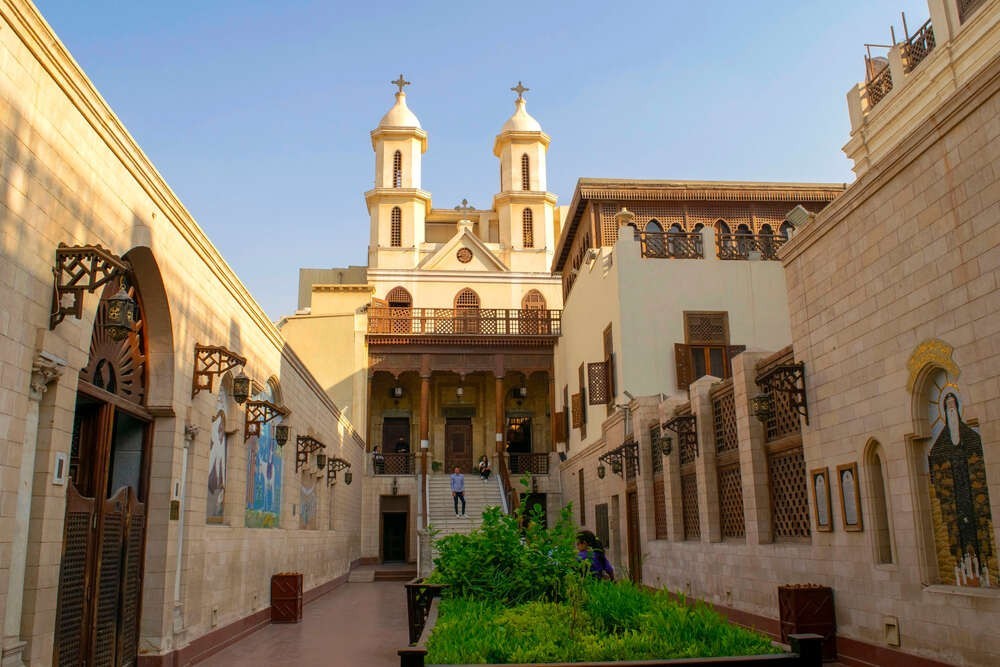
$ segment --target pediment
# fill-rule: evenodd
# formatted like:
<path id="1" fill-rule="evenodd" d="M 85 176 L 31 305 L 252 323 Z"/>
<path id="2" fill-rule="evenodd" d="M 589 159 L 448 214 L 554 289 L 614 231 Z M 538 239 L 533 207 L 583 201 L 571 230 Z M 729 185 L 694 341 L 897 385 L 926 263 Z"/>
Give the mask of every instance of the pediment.
<path id="1" fill-rule="evenodd" d="M 508 272 L 509 268 L 476 236 L 467 228 L 462 228 L 447 242 L 433 254 L 426 258 L 418 268 L 425 270 L 483 272 Z"/>

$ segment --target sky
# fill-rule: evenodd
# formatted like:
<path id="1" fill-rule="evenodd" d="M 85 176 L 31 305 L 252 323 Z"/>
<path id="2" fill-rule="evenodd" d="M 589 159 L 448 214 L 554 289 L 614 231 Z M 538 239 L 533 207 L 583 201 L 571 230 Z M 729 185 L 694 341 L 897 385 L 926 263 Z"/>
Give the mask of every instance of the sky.
<path id="1" fill-rule="evenodd" d="M 492 141 L 514 109 L 512 86 L 523 80 L 529 111 L 552 139 L 548 159 L 548 188 L 568 205 L 578 178 L 852 182 L 851 165 L 841 151 L 850 134 L 846 90 L 863 79 L 865 43 L 888 44 L 891 24 L 901 40 L 903 10 L 911 34 L 929 17 L 925 0 L 759 0 L 680 2 L 375 2 L 361 3 L 231 0 L 125 2 L 121 0 L 36 0 L 39 10 L 179 198 L 273 321 L 296 310 L 299 267 L 324 268 L 366 263 L 370 223 L 362 194 L 374 184 L 374 157 L 369 134 L 394 101 L 392 81 L 402 72 L 409 81 L 406 100 L 429 135 L 421 186 L 432 193 L 434 207 L 451 208 L 465 198 L 477 208 L 489 208 L 500 183 Z"/>

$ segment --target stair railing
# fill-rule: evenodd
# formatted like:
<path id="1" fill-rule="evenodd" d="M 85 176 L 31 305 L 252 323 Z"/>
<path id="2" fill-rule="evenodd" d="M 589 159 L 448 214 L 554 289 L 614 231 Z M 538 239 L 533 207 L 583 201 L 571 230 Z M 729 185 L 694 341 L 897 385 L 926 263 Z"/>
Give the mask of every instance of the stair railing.
<path id="1" fill-rule="evenodd" d="M 505 454 L 500 454 L 498 458 L 500 473 L 498 476 L 501 484 L 501 494 L 503 499 L 505 511 L 509 514 L 515 512 L 519 504 L 519 497 L 514 491 L 511 481 L 509 469 L 507 463 L 507 458 Z"/>

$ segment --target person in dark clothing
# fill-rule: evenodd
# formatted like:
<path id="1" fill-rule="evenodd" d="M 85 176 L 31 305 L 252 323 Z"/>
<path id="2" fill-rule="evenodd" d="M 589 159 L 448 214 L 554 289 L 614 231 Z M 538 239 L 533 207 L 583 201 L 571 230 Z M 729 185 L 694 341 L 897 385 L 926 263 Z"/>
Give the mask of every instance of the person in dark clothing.
<path id="1" fill-rule="evenodd" d="M 576 542 L 579 560 L 590 562 L 590 572 L 596 579 L 614 580 L 614 569 L 604 553 L 603 545 L 593 532 L 588 530 L 582 530 L 577 535 Z"/>

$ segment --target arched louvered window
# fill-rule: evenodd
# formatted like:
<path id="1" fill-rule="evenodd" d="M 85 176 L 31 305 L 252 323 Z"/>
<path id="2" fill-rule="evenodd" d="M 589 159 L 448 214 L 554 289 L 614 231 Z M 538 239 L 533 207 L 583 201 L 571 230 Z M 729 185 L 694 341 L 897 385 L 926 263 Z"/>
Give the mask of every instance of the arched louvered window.
<path id="1" fill-rule="evenodd" d="M 788 221 L 784 221 L 781 225 L 779 229 L 780 236 L 784 236 L 785 240 L 790 240 L 791 236 L 795 229 L 794 225 Z"/>
<path id="2" fill-rule="evenodd" d="M 397 150 L 394 154 L 393 159 L 393 188 L 402 188 L 402 156 L 401 151 Z"/>
<path id="3" fill-rule="evenodd" d="M 401 247 L 402 225 L 402 218 L 401 209 L 398 207 L 393 207 L 391 215 L 391 247 Z"/>
<path id="4" fill-rule="evenodd" d="M 652 257 L 666 257 L 666 245 L 663 235 L 663 227 L 656 219 L 652 219 L 645 225 L 645 231 L 644 242 L 641 249 L 643 256 Z"/>
<path id="5" fill-rule="evenodd" d="M 478 309 L 480 306 L 480 300 L 476 292 L 468 288 L 464 288 L 455 296 L 454 304 L 456 309 Z"/>
<path id="6" fill-rule="evenodd" d="M 714 223 L 714 227 L 717 235 L 731 235 L 731 230 L 729 226 L 725 221 L 720 219 Z"/>
<path id="7" fill-rule="evenodd" d="M 524 248 L 534 248 L 533 231 L 533 211 L 527 208 L 523 210 L 522 217 L 522 223 L 523 245 Z"/>
<path id="8" fill-rule="evenodd" d="M 526 293 L 522 300 L 522 310 L 546 310 L 546 302 L 543 295 L 537 290 L 533 289 Z"/>
<path id="9" fill-rule="evenodd" d="M 655 232 L 659 233 L 663 232 L 663 227 L 656 219 L 652 219 L 646 224 L 645 229 L 646 232 Z"/>
<path id="10" fill-rule="evenodd" d="M 522 190 L 530 190 L 530 161 L 527 154 L 522 154 L 521 159 L 521 172 Z"/>
<path id="11" fill-rule="evenodd" d="M 389 291 L 386 297 L 386 300 L 390 308 L 408 308 L 412 306 L 412 298 L 409 292 L 405 288 L 398 286 Z"/>

